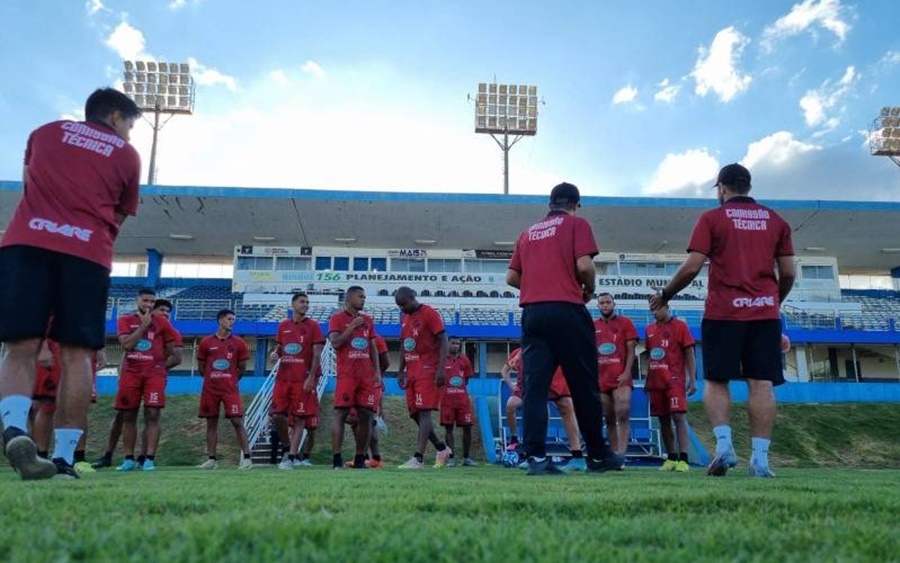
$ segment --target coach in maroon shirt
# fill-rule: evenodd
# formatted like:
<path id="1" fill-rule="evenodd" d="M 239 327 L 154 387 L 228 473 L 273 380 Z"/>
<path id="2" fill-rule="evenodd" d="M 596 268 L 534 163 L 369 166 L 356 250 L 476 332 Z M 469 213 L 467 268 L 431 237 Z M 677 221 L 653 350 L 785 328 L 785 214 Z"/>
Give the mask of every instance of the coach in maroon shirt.
<path id="1" fill-rule="evenodd" d="M 751 188 L 751 173 L 739 164 L 729 164 L 720 170 L 716 184 L 720 207 L 703 213 L 696 224 L 688 248 L 689 255 L 673 278 L 650 302 L 652 310 L 664 304 L 694 279 L 709 258 L 709 287 L 702 324 L 702 340 L 705 384 L 704 401 L 716 438 L 716 455 L 708 469 L 708 475 L 722 476 L 738 462 L 731 440 L 729 381 L 736 379 L 746 379 L 749 385 L 749 410 L 752 439 L 750 474 L 756 477 L 774 477 L 768 462 L 768 451 L 776 414 L 776 406 L 773 387 L 784 382 L 782 367 L 780 306 L 791 290 L 795 277 L 790 226 L 773 210 L 759 204 L 747 195 Z"/>
<path id="2" fill-rule="evenodd" d="M 0 243 L 0 340 L 7 349 L 0 359 L 0 414 L 3 420 L 5 449 L 11 464 L 23 479 L 41 479 L 55 476 L 76 477 L 71 467 L 74 448 L 85 426 L 91 391 L 91 351 L 102 348 L 105 340 L 104 323 L 114 242 L 125 217 L 137 213 L 140 164 L 138 153 L 128 142 L 131 129 L 141 112 L 133 101 L 115 89 L 99 89 L 85 101 L 86 122 L 57 121 L 39 127 L 29 136 L 24 161 L 24 193 Z M 61 345 L 62 375 L 58 393 L 53 463 L 37 457 L 34 443 L 25 434 L 38 349 L 52 315 L 54 320 L 48 336 Z"/>
<path id="3" fill-rule="evenodd" d="M 523 416 L 524 447 L 529 457 L 529 475 L 563 474 L 562 470 L 553 465 L 546 456 L 546 436 L 548 417 L 546 403 L 553 373 L 561 366 L 570 389 L 578 424 L 585 439 L 588 456 L 588 470 L 599 472 L 619 467 L 623 460 L 609 449 L 602 435 L 602 412 L 597 375 L 597 357 L 592 319 L 584 304 L 591 299 L 595 289 L 595 267 L 592 261 L 599 251 L 589 222 L 575 215 L 581 203 L 577 186 L 563 182 L 552 189 L 548 215 L 524 231 L 519 237 L 507 272 L 507 284 L 520 289 L 520 304 L 522 308 Z"/>

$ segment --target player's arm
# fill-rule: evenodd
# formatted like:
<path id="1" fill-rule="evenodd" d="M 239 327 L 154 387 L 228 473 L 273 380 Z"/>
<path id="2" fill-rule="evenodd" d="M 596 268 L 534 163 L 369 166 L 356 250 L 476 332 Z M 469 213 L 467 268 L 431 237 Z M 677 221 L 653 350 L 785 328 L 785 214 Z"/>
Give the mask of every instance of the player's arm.
<path id="1" fill-rule="evenodd" d="M 583 292 L 582 299 L 586 302 L 590 301 L 596 289 L 596 268 L 591 255 L 583 255 L 578 258 L 576 262 L 576 273 Z"/>
<path id="2" fill-rule="evenodd" d="M 783 303 L 787 298 L 793 287 L 795 279 L 795 265 L 793 256 L 779 256 L 776 260 L 778 275 L 778 281 L 779 303 Z"/>
<path id="3" fill-rule="evenodd" d="M 449 352 L 449 341 L 445 330 L 434 336 L 438 340 L 439 350 L 439 359 L 438 368 L 436 369 L 435 378 L 437 386 L 441 386 L 444 384 L 445 376 L 445 368 Z"/>
<path id="4" fill-rule="evenodd" d="M 282 356 L 283 352 L 283 348 L 280 342 L 276 341 L 275 346 L 269 356 L 269 360 L 273 363 L 278 361 L 278 359 Z"/>
<path id="5" fill-rule="evenodd" d="M 365 322 L 361 315 L 354 318 L 349 322 L 342 332 L 333 329 L 329 334 L 329 339 L 336 350 L 342 347 L 352 338 L 353 332 Z"/>
<path id="6" fill-rule="evenodd" d="M 382 375 L 380 367 L 379 354 L 378 355 L 377 344 L 375 338 L 371 338 L 369 347 L 370 357 L 374 370 L 375 386 L 382 384 Z"/>
<path id="7" fill-rule="evenodd" d="M 518 270 L 508 269 L 506 277 L 506 284 L 517 289 L 520 289 L 521 283 L 521 274 Z"/>
<path id="8" fill-rule="evenodd" d="M 166 354 L 166 366 L 167 370 L 176 367 L 182 363 L 183 359 L 183 351 L 182 347 L 175 347 L 173 343 L 171 354 Z"/>
<path id="9" fill-rule="evenodd" d="M 119 342 L 126 351 L 131 351 L 143 337 L 152 320 L 152 315 L 149 310 L 145 313 L 138 311 L 137 315 L 140 319 L 140 325 L 132 332 L 128 334 L 120 334 L 118 337 Z"/>
<path id="10" fill-rule="evenodd" d="M 319 370 L 321 354 L 322 354 L 324 348 L 324 344 L 314 344 L 312 358 L 307 378 L 304 384 L 304 390 L 309 392 L 316 388 L 316 381 Z"/>
<path id="11" fill-rule="evenodd" d="M 386 373 L 390 366 L 390 357 L 388 352 L 380 352 L 378 356 L 382 375 Z"/>
<path id="12" fill-rule="evenodd" d="M 501 378 L 511 391 L 515 391 L 515 385 L 512 381 L 510 373 L 511 373 L 512 367 L 508 362 L 505 362 L 500 371 Z"/>
<path id="13" fill-rule="evenodd" d="M 705 254 L 695 251 L 691 251 L 688 256 L 679 268 L 673 277 L 659 293 L 651 297 L 651 309 L 656 309 L 661 305 L 667 303 L 678 293 L 692 282 L 700 272 L 707 258 Z"/>
<path id="14" fill-rule="evenodd" d="M 398 385 L 401 389 L 405 389 L 407 385 L 406 362 L 405 355 L 401 349 L 398 369 L 397 374 L 397 379 Z"/>
<path id="15" fill-rule="evenodd" d="M 692 395 L 696 390 L 696 358 L 694 346 L 689 346 L 684 349 L 684 360 L 686 383 L 686 391 L 687 395 Z"/>
<path id="16" fill-rule="evenodd" d="M 102 348 L 96 351 L 96 360 L 94 368 L 96 372 L 106 367 L 107 362 L 107 358 L 105 348 Z"/>
<path id="17" fill-rule="evenodd" d="M 206 376 L 206 364 L 208 357 L 208 352 L 205 345 L 202 340 L 198 348 L 197 355 L 197 364 L 199 373 L 204 377 Z"/>
<path id="18" fill-rule="evenodd" d="M 626 342 L 626 357 L 623 370 L 618 379 L 618 382 L 620 386 L 624 384 L 627 381 L 631 379 L 636 354 L 635 352 L 638 341 L 635 339 L 631 339 Z"/>

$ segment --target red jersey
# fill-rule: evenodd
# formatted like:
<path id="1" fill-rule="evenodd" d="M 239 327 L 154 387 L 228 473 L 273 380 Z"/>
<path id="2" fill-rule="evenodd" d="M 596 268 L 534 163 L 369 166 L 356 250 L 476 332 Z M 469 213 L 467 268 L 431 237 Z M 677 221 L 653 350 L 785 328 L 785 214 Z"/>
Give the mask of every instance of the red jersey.
<path id="1" fill-rule="evenodd" d="M 173 344 L 173 348 L 183 348 L 183 339 L 181 334 L 176 328 L 172 327 L 173 336 L 174 336 Z M 160 361 L 157 361 L 154 366 L 154 369 L 160 369 L 158 370 L 168 371 L 166 365 L 168 358 L 164 358 Z"/>
<path id="2" fill-rule="evenodd" d="M 350 375 L 361 377 L 374 377 L 374 367 L 371 357 L 371 344 L 376 336 L 373 319 L 368 315 L 360 313 L 364 321 L 362 325 L 356 328 L 353 332 L 350 339 L 342 346 L 336 349 L 337 361 L 337 376 Z M 343 309 L 329 317 L 329 333 L 343 333 L 355 316 Z"/>
<path id="3" fill-rule="evenodd" d="M 778 257 L 794 255 L 790 227 L 775 211 L 756 203 L 751 197 L 734 197 L 718 208 L 703 212 L 695 227 L 687 250 L 705 254 L 710 260 L 708 290 L 704 315 L 705 319 L 746 321 L 753 320 L 778 319 L 780 310 L 775 262 Z"/>
<path id="4" fill-rule="evenodd" d="M 21 245 L 38 247 L 82 258 L 111 269 L 114 242 L 120 229 L 115 215 L 136 215 L 139 198 L 140 159 L 136 150 L 110 127 L 102 124 L 67 121 L 56 121 L 40 127 L 31 133 L 26 146 L 24 193 L 2 239 L 0 246 Z"/>
<path id="5" fill-rule="evenodd" d="M 55 341 L 48 338 L 46 340 L 52 359 L 52 364 L 49 368 L 40 363 L 37 364 L 37 379 L 46 378 L 58 381 L 61 375 L 61 357 L 59 344 Z M 92 360 L 92 367 L 95 363 L 95 360 Z"/>
<path id="6" fill-rule="evenodd" d="M 647 325 L 645 345 L 649 352 L 649 363 L 646 389 L 665 389 L 671 379 L 686 381 L 685 362 L 685 350 L 695 345 L 695 341 L 686 323 L 679 319 L 672 318 L 666 323 L 655 322 Z"/>
<path id="7" fill-rule="evenodd" d="M 142 337 L 130 351 L 126 351 L 122 365 L 122 371 L 131 373 L 144 374 L 158 365 L 165 364 L 165 348 L 167 344 L 176 343 L 176 338 L 180 341 L 180 336 L 165 317 L 158 315 L 153 315 L 149 324 Z M 119 336 L 127 336 L 138 330 L 141 324 L 140 318 L 136 312 L 119 318 L 117 322 L 117 332 Z"/>
<path id="8" fill-rule="evenodd" d="M 598 353 L 598 367 L 600 376 L 608 375 L 618 377 L 624 368 L 627 357 L 627 342 L 640 340 L 637 331 L 632 321 L 629 318 L 616 314 L 606 321 L 602 316 L 594 320 L 595 334 Z"/>
<path id="9" fill-rule="evenodd" d="M 418 309 L 411 314 L 402 314 L 400 336 L 407 372 L 411 377 L 427 371 L 433 376 L 438 368 L 439 361 L 440 347 L 438 336 L 446 331 L 443 322 L 439 313 L 430 306 L 421 304 Z"/>
<path id="10" fill-rule="evenodd" d="M 306 317 L 301 320 L 287 319 L 279 324 L 276 335 L 276 340 L 280 346 L 280 355 L 281 361 L 276 378 L 286 381 L 295 382 L 305 381 L 309 374 L 309 370 L 312 364 L 315 345 L 325 345 L 325 338 L 318 323 L 310 318 Z"/>
<path id="11" fill-rule="evenodd" d="M 530 227 L 519 236 L 509 267 L 521 275 L 520 306 L 544 302 L 565 302 L 583 304 L 581 284 L 577 278 L 576 263 L 581 256 L 595 257 L 598 253 L 598 248 L 590 225 L 585 219 L 562 212 L 552 212 L 543 219 Z"/>
<path id="12" fill-rule="evenodd" d="M 515 348 L 509 355 L 505 363 L 510 366 L 512 370 L 516 372 L 519 375 L 521 375 L 522 369 L 521 348 Z"/>
<path id="13" fill-rule="evenodd" d="M 378 354 L 387 353 L 388 351 L 388 347 L 386 342 L 384 338 L 376 334 L 374 339 L 376 346 L 376 350 Z"/>
<path id="14" fill-rule="evenodd" d="M 208 392 L 225 393 L 238 390 L 238 380 L 242 374 L 239 367 L 250 358 L 249 348 L 243 339 L 231 334 L 223 340 L 214 334 L 202 339 L 197 352 L 197 361 L 204 365 L 204 376 L 203 390 Z"/>
<path id="15" fill-rule="evenodd" d="M 473 376 L 473 369 L 470 360 L 463 353 L 456 357 L 448 356 L 445 366 L 445 383 L 442 388 L 444 396 L 467 396 L 467 380 Z"/>

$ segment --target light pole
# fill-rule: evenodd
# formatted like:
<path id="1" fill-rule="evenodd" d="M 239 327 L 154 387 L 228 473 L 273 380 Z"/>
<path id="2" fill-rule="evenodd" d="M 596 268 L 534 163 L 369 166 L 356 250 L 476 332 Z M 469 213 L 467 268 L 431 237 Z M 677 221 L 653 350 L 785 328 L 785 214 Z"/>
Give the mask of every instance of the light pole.
<path id="1" fill-rule="evenodd" d="M 156 165 L 158 134 L 162 127 L 176 114 L 189 115 L 193 113 L 195 97 L 195 87 L 188 63 L 170 63 L 150 61 L 124 61 L 124 90 L 126 95 L 133 99 L 141 111 L 153 113 L 153 121 L 147 120 L 153 128 L 152 144 L 147 183 L 151 185 L 156 183 Z M 168 114 L 167 118 L 160 124 L 160 114 Z"/>
<path id="2" fill-rule="evenodd" d="M 500 84 L 494 83 L 479 83 L 475 101 L 475 133 L 488 133 L 503 151 L 503 194 L 509 194 L 509 150 L 525 136 L 535 136 L 537 131 L 538 106 L 537 87 L 533 85 Z"/>
<path id="3" fill-rule="evenodd" d="M 900 167 L 900 106 L 882 108 L 878 117 L 870 124 L 868 132 L 868 141 L 871 154 L 875 156 L 886 156 Z"/>

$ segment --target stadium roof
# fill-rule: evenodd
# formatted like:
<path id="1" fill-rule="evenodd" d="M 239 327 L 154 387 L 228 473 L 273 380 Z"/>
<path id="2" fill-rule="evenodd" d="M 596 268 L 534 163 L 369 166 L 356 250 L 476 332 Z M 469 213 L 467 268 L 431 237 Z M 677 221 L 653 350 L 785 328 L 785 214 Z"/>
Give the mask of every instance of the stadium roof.
<path id="1" fill-rule="evenodd" d="M 352 248 L 417 248 L 421 240 L 435 241 L 428 249 L 505 249 L 496 242 L 514 241 L 521 230 L 546 212 L 547 196 L 416 193 L 249 188 L 165 186 L 143 186 L 139 217 L 127 221 L 115 248 L 119 255 L 142 255 L 151 247 L 170 257 L 232 257 L 235 244 L 260 244 L 284 246 L 341 246 L 340 239 L 355 239 Z M 763 200 L 785 217 L 793 227 L 795 251 L 800 255 L 836 256 L 842 271 L 887 271 L 900 265 L 900 203 L 878 202 Z M 682 253 L 698 215 L 717 204 L 714 200 L 626 197 L 583 197 L 580 214 L 591 221 L 603 251 L 639 253 Z M 0 230 L 6 227 L 20 196 L 21 182 L 0 182 Z"/>

